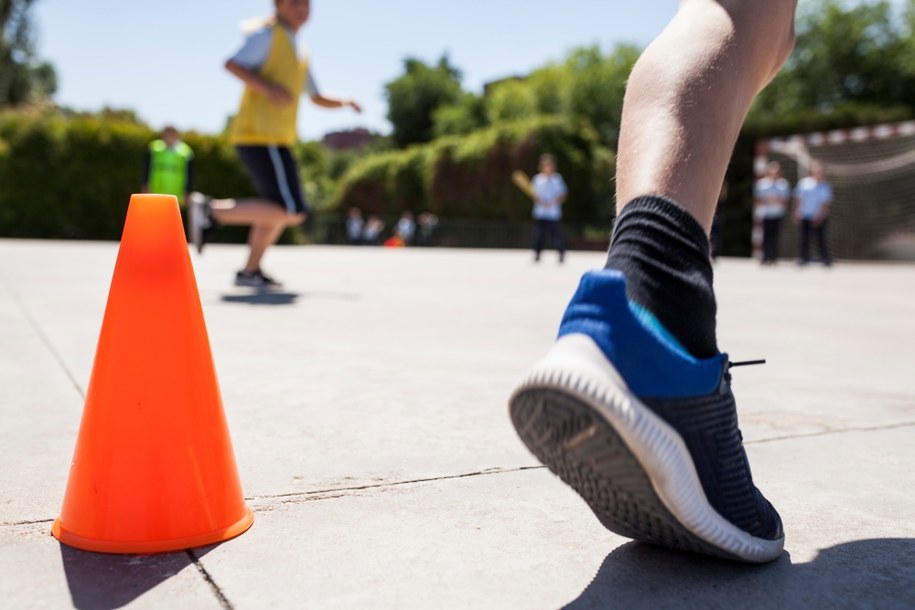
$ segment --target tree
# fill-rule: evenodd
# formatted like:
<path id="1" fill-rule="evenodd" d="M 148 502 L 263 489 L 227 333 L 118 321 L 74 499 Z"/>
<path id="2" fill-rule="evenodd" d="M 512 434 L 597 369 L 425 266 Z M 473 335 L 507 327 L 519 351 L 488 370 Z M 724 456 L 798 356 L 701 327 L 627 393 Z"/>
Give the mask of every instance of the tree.
<path id="1" fill-rule="evenodd" d="M 28 102 L 47 98 L 55 92 L 57 84 L 56 74 L 50 63 L 38 61 L 35 56 L 35 35 L 30 13 L 34 0 L 0 0 L 0 32 L 3 36 L 0 40 L 0 106 L 13 106 Z"/>
<path id="2" fill-rule="evenodd" d="M 463 93 L 456 103 L 439 107 L 433 114 L 433 132 L 435 138 L 452 135 L 464 135 L 482 127 L 486 124 L 482 98 L 472 93 Z"/>
<path id="3" fill-rule="evenodd" d="M 535 96 L 538 112 L 545 115 L 558 115 L 563 112 L 565 92 L 568 90 L 569 72 L 565 65 L 552 63 L 532 72 L 526 80 Z"/>
<path id="4" fill-rule="evenodd" d="M 517 80 L 506 80 L 493 87 L 486 99 L 486 117 L 489 124 L 495 124 L 502 121 L 511 121 L 534 116 L 538 114 L 537 99 L 530 85 L 523 81 Z"/>
<path id="5" fill-rule="evenodd" d="M 626 80 L 640 54 L 640 49 L 630 45 L 617 45 L 609 55 L 604 56 L 597 46 L 582 48 L 573 52 L 566 62 L 567 76 L 567 89 L 565 103 L 565 113 L 573 117 L 586 120 L 599 134 L 604 145 L 614 145 L 618 136 Z"/>
<path id="6" fill-rule="evenodd" d="M 405 147 L 411 144 L 431 141 L 434 136 L 434 125 L 433 116 L 436 110 L 444 106 L 455 105 L 462 97 L 461 72 L 451 65 L 447 55 L 443 55 L 435 66 L 431 66 L 415 58 L 405 58 L 404 63 L 405 73 L 385 85 L 388 108 L 387 118 L 392 124 L 392 139 L 397 147 Z"/>
<path id="7" fill-rule="evenodd" d="M 802 111 L 826 113 L 849 107 L 908 107 L 915 112 L 915 70 L 910 63 L 915 57 L 915 42 L 911 26 L 915 24 L 915 2 L 910 0 L 908 8 L 909 26 L 897 16 L 893 3 L 886 0 L 861 3 L 850 7 L 840 0 L 821 0 L 802 11 L 797 20 L 797 42 L 795 51 L 780 74 L 759 97 L 750 119 L 785 116 Z"/>

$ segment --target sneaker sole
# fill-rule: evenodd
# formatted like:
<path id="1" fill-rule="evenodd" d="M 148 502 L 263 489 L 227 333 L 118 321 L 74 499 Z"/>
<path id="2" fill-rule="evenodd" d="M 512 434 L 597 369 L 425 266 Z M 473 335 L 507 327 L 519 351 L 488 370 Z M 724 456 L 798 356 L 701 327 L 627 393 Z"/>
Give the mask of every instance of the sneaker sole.
<path id="1" fill-rule="evenodd" d="M 689 452 L 679 434 L 633 395 L 591 338 L 580 333 L 561 337 L 544 360 L 533 367 L 508 400 L 512 422 L 523 442 L 540 461 L 582 496 L 601 523 L 611 531 L 630 538 L 667 547 L 751 563 L 764 563 L 775 559 L 782 554 L 784 539 L 768 540 L 754 537 L 726 520 L 708 503 Z"/>

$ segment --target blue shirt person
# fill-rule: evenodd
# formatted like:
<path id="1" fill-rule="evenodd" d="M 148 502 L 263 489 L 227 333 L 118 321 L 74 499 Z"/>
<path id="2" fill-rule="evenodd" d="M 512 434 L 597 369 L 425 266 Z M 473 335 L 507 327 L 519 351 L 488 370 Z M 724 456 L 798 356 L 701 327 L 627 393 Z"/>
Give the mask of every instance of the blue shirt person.
<path id="1" fill-rule="evenodd" d="M 567 197 L 568 189 L 561 175 L 556 172 L 556 163 L 553 155 L 541 155 L 539 163 L 539 173 L 532 178 L 531 186 L 534 193 L 533 217 L 535 221 L 533 240 L 533 247 L 535 254 L 535 261 L 539 261 L 544 245 L 544 238 L 548 235 L 551 242 L 559 254 L 559 262 L 564 262 L 565 246 L 559 222 L 562 216 L 562 207 Z"/>
<path id="2" fill-rule="evenodd" d="M 799 181 L 795 189 L 795 219 L 800 225 L 800 252 L 799 263 L 803 265 L 810 262 L 810 245 L 811 237 L 815 237 L 818 242 L 822 262 L 827 266 L 831 265 L 826 233 L 828 216 L 833 196 L 832 187 L 825 181 L 825 167 L 820 163 L 814 163 L 811 167 L 811 175 Z"/>

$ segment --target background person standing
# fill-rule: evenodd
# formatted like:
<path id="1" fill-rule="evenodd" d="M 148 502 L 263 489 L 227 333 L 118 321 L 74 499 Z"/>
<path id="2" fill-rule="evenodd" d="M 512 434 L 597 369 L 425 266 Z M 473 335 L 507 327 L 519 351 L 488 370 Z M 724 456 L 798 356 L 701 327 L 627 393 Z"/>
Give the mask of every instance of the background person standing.
<path id="1" fill-rule="evenodd" d="M 192 150 L 187 144 L 180 140 L 180 134 L 174 126 L 168 124 L 162 130 L 160 139 L 155 140 L 149 144 L 145 162 L 141 191 L 145 193 L 165 194 L 174 195 L 182 205 L 193 188 L 193 164 L 194 154 Z"/>
<path id="2" fill-rule="evenodd" d="M 754 188 L 754 208 L 757 215 L 763 222 L 763 249 L 762 264 L 767 265 L 777 263 L 779 240 L 781 222 L 786 210 L 791 194 L 790 184 L 781 175 L 781 168 L 778 162 L 772 161 L 767 166 L 766 175 L 757 182 Z"/>
<path id="3" fill-rule="evenodd" d="M 555 159 L 552 155 L 547 154 L 540 156 L 539 165 L 540 172 L 533 177 L 531 184 L 535 196 L 534 201 L 533 216 L 535 223 L 533 238 L 533 247 L 535 254 L 535 262 L 539 261 L 544 245 L 544 237 L 548 234 L 552 245 L 559 252 L 559 262 L 564 262 L 565 248 L 560 225 L 562 214 L 562 206 L 567 197 L 567 187 L 561 175 L 556 172 L 556 164 Z"/>
<path id="4" fill-rule="evenodd" d="M 795 220 L 800 223 L 800 251 L 799 264 L 804 265 L 810 262 L 810 243 L 811 235 L 816 237 L 822 262 L 827 266 L 831 266 L 831 259 L 829 255 L 826 232 L 827 228 L 829 211 L 833 196 L 832 187 L 825 181 L 825 169 L 822 163 L 814 162 L 811 167 L 810 175 L 800 180 L 795 189 Z"/>

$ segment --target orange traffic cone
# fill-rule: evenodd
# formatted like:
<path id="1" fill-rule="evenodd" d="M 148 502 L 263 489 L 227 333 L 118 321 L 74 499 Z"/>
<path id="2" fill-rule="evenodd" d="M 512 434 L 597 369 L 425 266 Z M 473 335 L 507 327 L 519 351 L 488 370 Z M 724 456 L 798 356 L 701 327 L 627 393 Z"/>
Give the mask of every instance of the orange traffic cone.
<path id="1" fill-rule="evenodd" d="M 61 513 L 52 526 L 52 534 L 63 543 L 84 550 L 113 553 L 150 553 L 174 551 L 228 540 L 246 531 L 253 522 L 253 514 L 245 505 L 220 396 L 198 293 L 176 198 L 163 195 L 134 195 L 130 200 Z"/>

